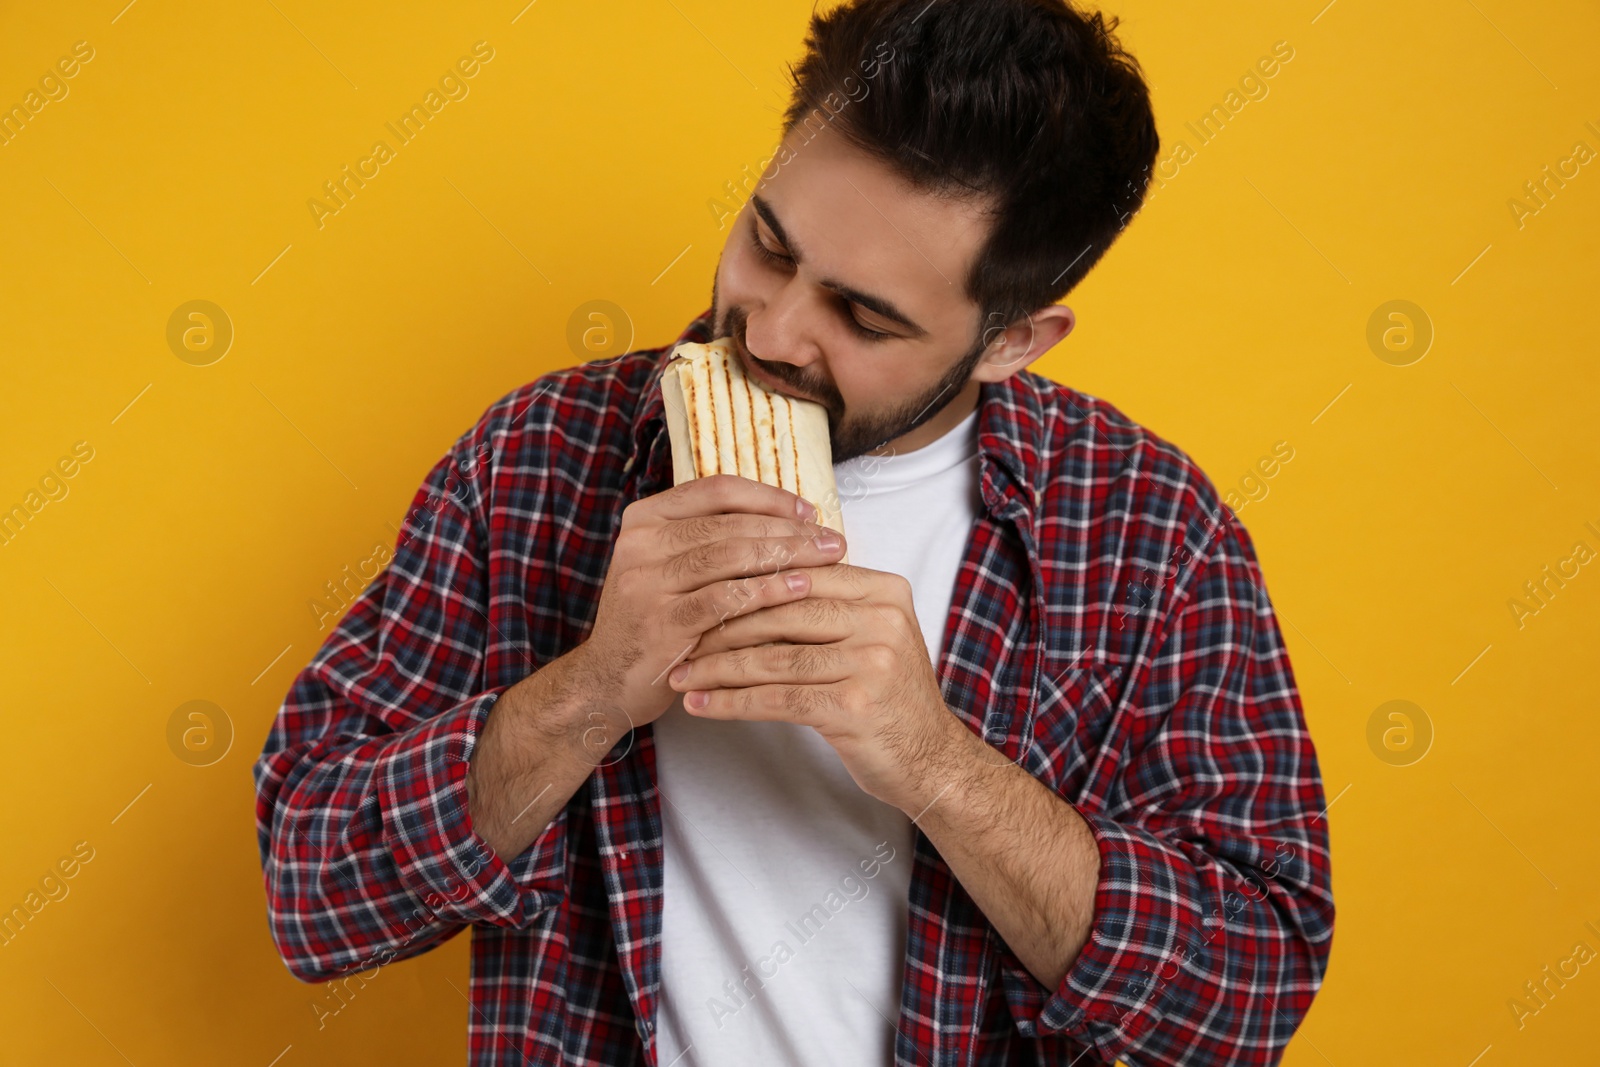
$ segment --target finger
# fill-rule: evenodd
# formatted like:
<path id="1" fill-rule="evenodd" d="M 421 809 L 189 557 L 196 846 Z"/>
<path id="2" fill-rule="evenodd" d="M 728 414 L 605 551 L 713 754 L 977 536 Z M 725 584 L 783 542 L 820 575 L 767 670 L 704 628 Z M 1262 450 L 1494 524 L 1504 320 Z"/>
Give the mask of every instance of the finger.
<path id="1" fill-rule="evenodd" d="M 692 705 L 687 695 L 684 701 L 684 710 L 697 717 L 719 720 L 774 721 L 801 722 L 815 726 L 842 712 L 846 706 L 843 685 L 835 683 L 819 685 L 797 685 L 785 684 L 763 685 L 747 688 L 698 691 L 705 699 L 704 703 Z"/>
<path id="2" fill-rule="evenodd" d="M 768 607 L 748 610 L 707 629 L 688 658 L 697 658 L 731 649 L 751 648 L 771 642 L 794 644 L 822 644 L 843 641 L 860 632 L 863 625 L 871 620 L 863 618 L 863 611 L 871 610 L 861 602 L 845 601 L 807 595 Z"/>
<path id="3" fill-rule="evenodd" d="M 912 588 L 908 580 L 899 574 L 839 564 L 811 570 L 812 591 L 808 599 L 833 599 L 849 601 L 870 606 L 877 619 L 866 621 L 874 626 L 886 625 L 906 636 L 920 635 L 920 631 Z"/>
<path id="4" fill-rule="evenodd" d="M 838 560 L 846 550 L 842 540 L 834 531 L 825 531 L 816 537 L 757 538 L 753 537 L 728 538 L 696 546 L 666 560 L 662 567 L 662 577 L 671 592 L 686 592 L 703 587 L 711 582 L 764 574 L 775 574 L 783 570 L 821 565 Z"/>
<path id="5" fill-rule="evenodd" d="M 661 525 L 656 533 L 669 547 L 686 549 L 713 541 L 736 537 L 773 538 L 790 537 L 814 538 L 828 527 L 796 518 L 783 518 L 745 513 L 729 513 L 670 520 Z"/>
<path id="6" fill-rule="evenodd" d="M 841 643 L 824 644 L 779 644 L 737 648 L 690 660 L 675 667 L 669 676 L 669 685 L 676 691 L 735 689 L 778 684 L 813 685 L 842 681 L 854 673 L 852 651 Z"/>
<path id="7" fill-rule="evenodd" d="M 736 475 L 719 474 L 693 480 L 648 498 L 647 512 L 655 518 L 669 520 L 732 512 L 768 515 L 778 518 L 811 520 L 817 517 L 815 507 L 790 491 Z"/>
<path id="8" fill-rule="evenodd" d="M 809 591 L 809 577 L 802 572 L 785 571 L 714 582 L 675 599 L 667 610 L 666 622 L 692 643 L 707 630 L 714 630 L 728 620 L 805 597 Z"/>
<path id="9" fill-rule="evenodd" d="M 906 581 L 899 575 L 841 563 L 832 563 L 825 565 L 805 568 L 812 580 L 812 595 L 841 600 L 893 600 L 895 588 Z"/>

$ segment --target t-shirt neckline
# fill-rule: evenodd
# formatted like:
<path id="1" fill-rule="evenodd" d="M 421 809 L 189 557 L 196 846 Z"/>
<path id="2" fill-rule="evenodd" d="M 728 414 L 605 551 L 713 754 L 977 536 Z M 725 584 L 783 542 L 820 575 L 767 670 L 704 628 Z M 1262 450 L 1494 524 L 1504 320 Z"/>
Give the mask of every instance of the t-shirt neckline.
<path id="1" fill-rule="evenodd" d="M 895 489 L 926 480 L 972 459 L 976 454 L 976 432 L 978 409 L 974 408 L 963 420 L 940 437 L 924 446 L 906 453 L 878 455 L 866 454 L 835 464 L 835 478 L 845 501 L 860 494 L 848 492 L 847 483 L 868 484 L 875 490 Z"/>

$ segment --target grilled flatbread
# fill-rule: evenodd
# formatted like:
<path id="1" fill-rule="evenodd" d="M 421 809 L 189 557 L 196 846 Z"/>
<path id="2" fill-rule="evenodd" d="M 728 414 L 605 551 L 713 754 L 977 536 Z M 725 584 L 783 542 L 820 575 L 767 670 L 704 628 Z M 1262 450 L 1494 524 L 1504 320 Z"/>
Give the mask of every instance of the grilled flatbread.
<path id="1" fill-rule="evenodd" d="M 688 342 L 678 345 L 665 369 L 661 383 L 672 450 L 675 484 L 720 473 L 735 474 L 794 492 L 815 505 L 818 511 L 817 522 L 844 534 L 842 516 L 833 470 L 827 410 L 819 404 L 767 390 L 746 375 L 728 337 L 705 344 Z"/>

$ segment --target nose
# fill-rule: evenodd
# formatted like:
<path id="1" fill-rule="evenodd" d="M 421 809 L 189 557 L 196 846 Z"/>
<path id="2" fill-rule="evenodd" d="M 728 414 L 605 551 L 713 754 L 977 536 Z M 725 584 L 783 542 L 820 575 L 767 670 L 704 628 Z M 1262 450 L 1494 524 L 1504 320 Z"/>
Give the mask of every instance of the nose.
<path id="1" fill-rule="evenodd" d="M 794 279 L 789 279 L 761 308 L 750 311 L 746 319 L 745 340 L 748 354 L 770 362 L 782 361 L 801 368 L 820 362 L 821 352 L 814 339 L 811 324 L 819 321 L 824 310 L 808 304 L 801 285 Z"/>

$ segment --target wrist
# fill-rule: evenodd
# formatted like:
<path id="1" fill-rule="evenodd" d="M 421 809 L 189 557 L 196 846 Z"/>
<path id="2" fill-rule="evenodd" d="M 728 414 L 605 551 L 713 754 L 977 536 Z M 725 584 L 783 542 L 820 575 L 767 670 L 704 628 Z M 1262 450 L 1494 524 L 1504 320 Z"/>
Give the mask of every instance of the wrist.
<path id="1" fill-rule="evenodd" d="M 935 720 L 934 736 L 924 749 L 919 763 L 906 778 L 914 785 L 912 795 L 901 807 L 909 816 L 923 825 L 943 807 L 959 801 L 970 778 L 981 766 L 1004 758 L 970 730 L 960 718 L 946 707 L 943 716 Z"/>
<path id="2" fill-rule="evenodd" d="M 500 700 L 508 706 L 509 716 L 515 728 L 543 751 L 576 751 L 575 736 L 581 732 L 583 711 L 579 695 L 583 690 L 576 682 L 578 662 L 568 658 L 570 653 L 546 664 L 509 688 Z"/>
<path id="3" fill-rule="evenodd" d="M 618 683 L 604 671 L 605 658 L 587 642 L 582 642 L 549 664 L 536 675 L 544 684 L 544 703 L 549 710 L 540 723 L 541 736 L 589 770 L 608 760 L 608 755 L 618 740 L 635 726 L 626 710 L 606 695 L 616 692 Z"/>

